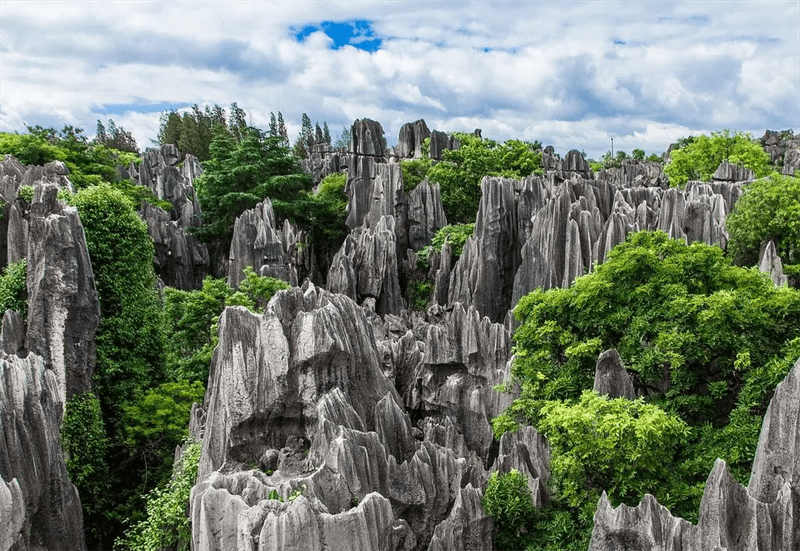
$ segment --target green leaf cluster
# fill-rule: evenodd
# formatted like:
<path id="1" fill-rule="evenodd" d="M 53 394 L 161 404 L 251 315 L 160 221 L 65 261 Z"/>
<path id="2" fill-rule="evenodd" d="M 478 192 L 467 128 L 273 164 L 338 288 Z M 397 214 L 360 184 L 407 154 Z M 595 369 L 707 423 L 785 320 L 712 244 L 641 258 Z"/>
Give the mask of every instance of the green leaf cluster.
<path id="1" fill-rule="evenodd" d="M 130 529 L 125 536 L 115 541 L 114 548 L 119 550 L 142 551 L 158 551 L 164 549 L 172 549 L 178 551 L 189 551 L 191 542 L 191 529 L 188 513 L 189 500 L 192 488 L 196 481 L 200 456 L 202 448 L 201 443 L 188 440 L 187 438 L 181 460 L 174 466 L 172 480 L 165 486 L 157 487 L 150 491 L 146 497 L 146 519 L 139 522 Z"/>
<path id="2" fill-rule="evenodd" d="M 136 153 L 120 151 L 101 144 L 91 143 L 83 134 L 83 130 L 67 127 L 59 132 L 51 128 L 29 127 L 27 134 L 7 133 L 0 133 L 0 156 L 7 154 L 13 155 L 24 165 L 41 165 L 57 160 L 63 162 L 70 171 L 69 180 L 78 188 L 91 186 L 104 182 L 116 183 L 122 179 L 118 167 L 142 162 Z"/>
<path id="3" fill-rule="evenodd" d="M 294 218 L 298 201 L 305 201 L 307 196 L 301 192 L 310 190 L 311 178 L 301 170 L 298 159 L 293 156 L 280 137 L 267 135 L 255 128 L 248 128 L 242 140 L 238 141 L 226 134 L 219 134 L 210 145 L 210 158 L 204 165 L 204 174 L 194 182 L 201 207 L 204 225 L 194 231 L 204 242 L 218 237 L 228 241 L 232 234 L 235 218 L 267 197 L 271 199 L 277 219 Z"/>
<path id="4" fill-rule="evenodd" d="M 725 223 L 730 239 L 728 246 L 736 261 L 742 265 L 757 265 L 761 246 L 771 240 L 775 242 L 776 250 L 780 256 L 788 272 L 800 271 L 800 178 L 773 173 L 771 176 L 752 182 L 746 186 L 734 209 L 726 219 Z"/>
<path id="5" fill-rule="evenodd" d="M 492 518 L 498 528 L 494 540 L 496 548 L 503 549 L 524 549 L 530 539 L 530 531 L 537 516 L 527 478 L 524 474 L 512 469 L 509 473 L 501 473 L 495 472 L 490 475 L 486 489 L 482 498 L 482 504 L 486 513 Z"/>
<path id="6" fill-rule="evenodd" d="M 450 223 L 473 223 L 477 214 L 481 193 L 481 181 L 484 176 L 500 176 L 519 179 L 535 173 L 541 174 L 541 162 L 542 156 L 540 144 L 534 144 L 517 140 L 511 140 L 501 143 L 464 133 L 455 133 L 460 145 L 457 150 L 446 150 L 442 152 L 442 162 L 435 163 L 428 157 L 429 139 L 423 144 L 423 159 L 401 161 L 401 169 L 403 173 L 404 189 L 408 192 L 421 182 L 426 177 L 433 183 L 439 184 L 443 208 Z"/>
<path id="7" fill-rule="evenodd" d="M 25 258 L 6 266 L 0 276 L 0 312 L 4 313 L 7 310 L 14 310 L 18 312 L 24 321 L 26 319 L 27 309 L 27 266 Z"/>
<path id="8" fill-rule="evenodd" d="M 643 467 L 650 460 L 629 449 L 620 458 L 613 455 L 621 444 L 605 451 L 613 467 L 612 477 L 592 464 L 592 456 L 582 455 L 579 439 L 558 440 L 556 444 L 570 461 L 554 471 L 571 472 L 572 486 L 558 485 L 558 495 L 572 508 L 581 487 L 604 488 L 633 506 L 645 491 L 653 493 L 672 486 L 658 498 L 686 519 L 696 518 L 703 483 L 718 456 L 727 461 L 735 477 L 746 480 L 757 442 L 759 426 L 774 385 L 787 373 L 798 353 L 797 339 L 800 334 L 800 293 L 790 288 L 777 288 L 758 270 L 735 267 L 719 248 L 698 243 L 688 245 L 661 232 L 637 232 L 609 252 L 605 263 L 567 289 L 537 290 L 521 299 L 514 312 L 521 324 L 515 335 L 513 374 L 522 384 L 522 394 L 493 424 L 497 436 L 523 422 L 534 425 L 551 438 L 560 438 L 555 427 L 580 421 L 580 415 L 602 422 L 596 410 L 601 403 L 583 393 L 592 387 L 596 358 L 601 351 L 616 347 L 640 394 L 670 417 L 680 418 L 689 429 L 680 439 L 677 456 L 662 450 L 660 472 L 674 473 L 669 484 Z M 637 417 L 627 421 L 616 412 L 613 418 L 629 430 L 638 426 Z M 590 441 L 602 437 L 595 427 L 582 433 Z M 605 444 L 596 440 L 593 445 L 601 449 Z M 582 468 L 587 476 L 579 481 Z"/>
<path id="9" fill-rule="evenodd" d="M 671 151 L 669 161 L 663 169 L 672 187 L 682 187 L 691 180 L 709 181 L 724 159 L 733 164 L 740 163 L 754 171 L 756 178 L 766 176 L 770 170 L 770 157 L 757 142 L 753 140 L 750 134 L 725 130 L 714 133 L 710 136 L 702 135 L 679 142 L 678 148 Z"/>

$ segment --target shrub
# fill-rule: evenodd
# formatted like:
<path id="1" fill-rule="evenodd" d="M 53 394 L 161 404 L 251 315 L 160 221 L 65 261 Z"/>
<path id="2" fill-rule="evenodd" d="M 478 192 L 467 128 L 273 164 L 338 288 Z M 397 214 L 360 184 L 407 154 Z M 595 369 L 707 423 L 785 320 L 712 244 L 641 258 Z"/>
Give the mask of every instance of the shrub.
<path id="1" fill-rule="evenodd" d="M 0 276 L 0 313 L 4 313 L 7 310 L 14 310 L 18 312 L 24 321 L 26 319 L 27 309 L 27 289 L 26 285 L 27 275 L 27 266 L 25 258 L 6 266 Z"/>
<path id="2" fill-rule="evenodd" d="M 528 481 L 525 475 L 515 470 L 505 473 L 494 472 L 490 476 L 482 501 L 484 509 L 497 525 L 497 532 L 494 540 L 495 546 L 501 549 L 524 549 L 529 541 L 529 533 L 533 526 L 536 516 L 536 512 L 532 499 L 532 495 L 528 487 Z"/>

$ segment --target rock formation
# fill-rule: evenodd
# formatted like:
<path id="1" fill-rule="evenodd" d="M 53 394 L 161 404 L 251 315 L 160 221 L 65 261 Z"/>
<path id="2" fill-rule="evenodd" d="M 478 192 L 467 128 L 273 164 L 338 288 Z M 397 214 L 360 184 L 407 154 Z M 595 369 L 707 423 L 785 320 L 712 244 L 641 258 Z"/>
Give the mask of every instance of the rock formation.
<path id="1" fill-rule="evenodd" d="M 95 358 L 95 334 L 100 320 L 100 309 L 84 232 L 76 208 L 70 207 L 64 208 L 57 199 L 58 185 L 47 184 L 36 186 L 31 209 L 27 253 L 27 274 L 28 308 L 26 349 L 42 357 L 46 365 L 55 375 L 58 384 L 60 401 L 64 403 L 74 395 L 90 390 Z"/>
<path id="2" fill-rule="evenodd" d="M 240 308 L 227 308 L 219 322 L 220 343 L 213 358 L 206 402 L 206 423 L 198 480 L 191 499 L 193 549 L 291 549 L 329 547 L 337 549 L 426 549 L 429 543 L 439 549 L 457 549 L 465 541 L 478 543 L 470 549 L 491 549 L 490 522 L 478 505 L 483 478 L 475 463 L 429 441 L 416 440 L 409 416 L 401 409 L 402 399 L 381 368 L 380 356 L 366 311 L 345 296 L 332 294 L 308 284 L 276 294 L 262 317 Z M 247 465 L 262 465 L 264 472 Z"/>
<path id="3" fill-rule="evenodd" d="M 602 353 L 598 359 L 596 365 L 593 389 L 602 395 L 607 395 L 611 399 L 623 397 L 632 400 L 636 400 L 636 393 L 631 379 L 624 367 L 621 359 L 615 348 Z"/>
<path id="4" fill-rule="evenodd" d="M 774 241 L 770 240 L 762 252 L 759 264 L 759 270 L 764 273 L 768 274 L 776 286 L 780 286 L 787 285 L 788 279 L 783 270 L 783 264 L 781 259 L 778 255 L 775 246 Z"/>
<path id="5" fill-rule="evenodd" d="M 601 497 L 595 517 L 595 525 L 589 551 L 615 551 L 620 549 L 694 551 L 714 549 L 739 550 L 780 550 L 797 549 L 800 544 L 800 492 L 798 485 L 800 471 L 800 360 L 776 389 L 765 416 L 748 487 L 742 487 L 731 475 L 724 461 L 718 459 L 707 481 L 701 504 L 699 522 L 696 526 L 673 516 L 649 494 L 635 507 L 621 506 L 615 509 L 610 504 L 605 494 Z"/>
<path id="6" fill-rule="evenodd" d="M 0 549 L 17 551 L 46 549 L 85 550 L 81 506 L 77 490 L 68 478 L 60 444 L 59 427 L 62 418 L 63 404 L 56 373 L 46 367 L 42 358 L 34 353 L 28 354 L 26 358 L 0 353 L 0 510 L 2 521 L 0 528 Z"/>
<path id="7" fill-rule="evenodd" d="M 235 222 L 229 257 L 228 284 L 236 289 L 242 281 L 244 268 L 250 266 L 257 274 L 279 278 L 295 286 L 298 282 L 297 269 L 292 257 L 297 248 L 294 230 L 286 220 L 282 231 L 276 230 L 276 222 L 271 202 L 268 197 L 253 208 L 242 213 Z"/>
<path id="8" fill-rule="evenodd" d="M 170 214 L 160 208 L 145 202 L 138 213 L 147 225 L 149 235 L 153 239 L 155 251 L 154 266 L 156 273 L 165 285 L 179 289 L 188 290 L 199 289 L 202 285 L 202 280 L 210 272 L 210 261 L 206 246 L 202 244 L 192 235 L 187 233 L 179 226 L 177 221 L 172 220 Z"/>
<path id="9" fill-rule="evenodd" d="M 755 177 L 753 171 L 743 166 L 741 163 L 737 165 L 730 163 L 724 159 L 715 172 L 712 177 L 713 181 L 735 182 L 752 181 Z"/>
<path id="10" fill-rule="evenodd" d="M 401 158 L 422 158 L 422 145 L 424 140 L 431 137 L 431 133 L 424 120 L 421 119 L 414 122 L 404 124 L 399 131 L 398 142 L 395 151 L 396 155 Z"/>

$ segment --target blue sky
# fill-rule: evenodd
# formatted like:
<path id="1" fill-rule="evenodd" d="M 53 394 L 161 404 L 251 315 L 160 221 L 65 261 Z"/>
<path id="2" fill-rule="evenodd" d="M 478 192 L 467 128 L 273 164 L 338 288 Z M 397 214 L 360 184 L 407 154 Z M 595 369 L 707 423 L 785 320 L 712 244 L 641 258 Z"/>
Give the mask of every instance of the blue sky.
<path id="1" fill-rule="evenodd" d="M 800 3 L 793 1 L 751 2 L 700 1 L 488 2 L 52 2 L 3 0 L 0 4 L 0 131 L 23 131 L 25 124 L 49 126 L 78 125 L 93 134 L 97 119 L 111 119 L 132 132 L 141 147 L 149 146 L 157 131 L 160 111 L 217 103 L 227 108 L 233 100 L 246 110 L 254 126 L 267 127 L 270 112 L 282 111 L 292 135 L 299 130 L 302 112 L 314 121 L 326 121 L 335 135 L 357 118 L 368 117 L 382 122 L 389 145 L 395 144 L 400 125 L 423 117 L 431 129 L 466 132 L 480 127 L 487 138 L 539 140 L 563 152 L 576 147 L 597 158 L 608 149 L 613 136 L 615 149 L 641 148 L 658 154 L 679 137 L 729 128 L 761 135 L 765 129 L 800 129 Z"/>

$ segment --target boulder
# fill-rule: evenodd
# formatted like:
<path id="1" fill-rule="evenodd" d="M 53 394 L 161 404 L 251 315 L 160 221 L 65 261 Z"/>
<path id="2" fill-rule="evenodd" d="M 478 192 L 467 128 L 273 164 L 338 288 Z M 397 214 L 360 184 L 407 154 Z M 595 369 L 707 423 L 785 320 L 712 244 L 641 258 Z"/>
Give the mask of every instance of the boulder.
<path id="1" fill-rule="evenodd" d="M 623 365 L 620 357 L 615 348 L 602 353 L 598 359 L 596 365 L 593 389 L 602 395 L 607 395 L 611 399 L 619 398 L 623 397 L 632 400 L 636 400 L 636 393 L 631 379 Z"/>
<path id="2" fill-rule="evenodd" d="M 748 168 L 744 167 L 741 163 L 737 164 L 733 164 L 724 159 L 712 177 L 713 181 L 739 182 L 746 181 L 751 181 L 755 179 L 753 171 Z"/>

